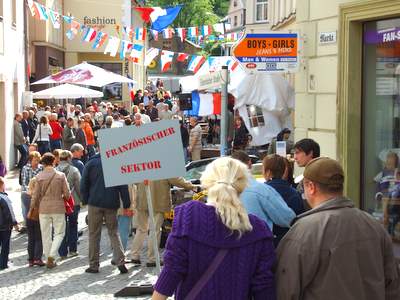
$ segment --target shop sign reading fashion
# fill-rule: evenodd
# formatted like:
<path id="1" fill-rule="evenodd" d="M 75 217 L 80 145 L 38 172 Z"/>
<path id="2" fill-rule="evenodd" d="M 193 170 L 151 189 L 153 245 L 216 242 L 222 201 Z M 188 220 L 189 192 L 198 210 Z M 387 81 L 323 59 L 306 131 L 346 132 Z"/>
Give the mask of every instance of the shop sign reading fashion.
<path id="1" fill-rule="evenodd" d="M 177 120 L 167 120 L 146 124 L 138 127 L 134 126 L 127 126 L 120 128 L 112 128 L 99 131 L 100 151 L 106 188 L 119 185 L 142 182 L 145 180 L 157 180 L 177 177 L 185 175 L 185 168 L 183 148 L 181 138 L 179 124 Z"/>
<path id="2" fill-rule="evenodd" d="M 262 34 L 245 34 L 243 39 L 242 39 L 234 46 L 233 53 L 234 57 L 238 60 L 245 70 L 249 71 L 266 72 L 296 72 L 298 68 L 298 33 L 264 33 Z"/>

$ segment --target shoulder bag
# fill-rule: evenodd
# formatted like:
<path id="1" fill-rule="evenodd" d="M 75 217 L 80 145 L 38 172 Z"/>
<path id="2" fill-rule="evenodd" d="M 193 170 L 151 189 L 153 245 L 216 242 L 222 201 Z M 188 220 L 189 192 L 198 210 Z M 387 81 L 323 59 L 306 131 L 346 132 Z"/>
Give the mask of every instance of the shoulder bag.
<path id="1" fill-rule="evenodd" d="M 75 202 L 73 197 L 73 193 L 74 187 L 73 187 L 70 192 L 70 197 L 68 198 L 64 198 L 65 211 L 66 215 L 71 215 L 74 211 Z M 68 182 L 68 178 L 71 168 L 71 166 L 70 166 L 66 175 L 66 178 Z"/>
<path id="2" fill-rule="evenodd" d="M 43 192 L 43 196 L 40 196 L 39 199 L 37 207 L 33 207 L 31 206 L 28 212 L 27 217 L 29 219 L 35 221 L 39 221 L 39 207 L 41 199 L 45 196 L 48 190 L 48 189 L 52 182 L 56 174 L 56 171 L 51 178 L 48 185 L 47 186 L 44 193 Z"/>
<path id="3" fill-rule="evenodd" d="M 192 300 L 196 299 L 196 298 L 203 288 L 211 278 L 219 266 L 222 262 L 228 252 L 228 249 L 220 249 L 207 269 L 202 275 L 195 285 L 190 291 L 185 298 L 185 300 Z"/>

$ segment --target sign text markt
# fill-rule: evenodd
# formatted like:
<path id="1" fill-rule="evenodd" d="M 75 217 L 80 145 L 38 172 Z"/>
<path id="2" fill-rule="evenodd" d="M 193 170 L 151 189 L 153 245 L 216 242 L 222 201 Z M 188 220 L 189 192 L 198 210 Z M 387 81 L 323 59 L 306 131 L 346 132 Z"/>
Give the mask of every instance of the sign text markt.
<path id="1" fill-rule="evenodd" d="M 106 187 L 142 182 L 145 180 L 157 180 L 177 177 L 185 175 L 185 168 L 183 148 L 181 138 L 179 124 L 177 120 L 166 120 L 143 125 L 139 127 L 131 126 L 99 130 L 100 150 L 103 170 Z"/>
<path id="2" fill-rule="evenodd" d="M 233 54 L 241 64 L 245 70 L 263 72 L 296 72 L 298 67 L 298 33 L 265 33 L 263 34 L 246 34 L 244 38 L 234 47 Z"/>

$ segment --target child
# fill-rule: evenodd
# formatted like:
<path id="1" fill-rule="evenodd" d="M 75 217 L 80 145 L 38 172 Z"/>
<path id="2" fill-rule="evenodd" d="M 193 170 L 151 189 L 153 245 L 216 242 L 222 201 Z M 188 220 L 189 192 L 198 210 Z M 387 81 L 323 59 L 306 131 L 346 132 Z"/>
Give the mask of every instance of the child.
<path id="1" fill-rule="evenodd" d="M 5 165 L 4 164 L 1 155 L 0 157 L 0 175 L 1 177 L 5 177 L 6 173 L 7 175 L 7 170 Z"/>
<path id="2" fill-rule="evenodd" d="M 4 269 L 8 268 L 8 259 L 10 247 L 11 230 L 13 225 L 17 231 L 18 227 L 15 217 L 12 207 L 12 205 L 10 200 L 5 192 L 5 185 L 4 178 L 0 176 L 0 245 L 1 249 L 0 256 L 0 270 L 4 270 Z"/>

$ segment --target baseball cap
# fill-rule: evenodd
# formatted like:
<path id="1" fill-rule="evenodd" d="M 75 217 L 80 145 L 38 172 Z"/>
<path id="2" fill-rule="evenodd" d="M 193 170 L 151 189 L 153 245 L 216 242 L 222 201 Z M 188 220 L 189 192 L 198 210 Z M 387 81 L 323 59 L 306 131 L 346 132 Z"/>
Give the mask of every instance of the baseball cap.
<path id="1" fill-rule="evenodd" d="M 304 177 L 314 182 L 330 186 L 333 185 L 343 185 L 344 181 L 344 174 L 343 169 L 337 161 L 327 157 L 320 157 L 312 160 L 306 165 L 304 172 Z"/>

